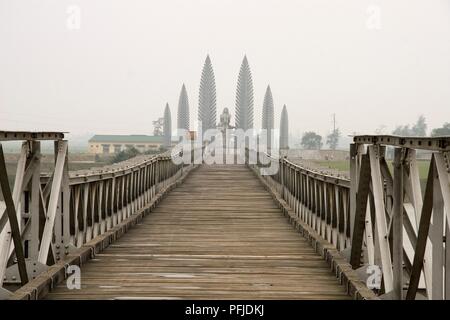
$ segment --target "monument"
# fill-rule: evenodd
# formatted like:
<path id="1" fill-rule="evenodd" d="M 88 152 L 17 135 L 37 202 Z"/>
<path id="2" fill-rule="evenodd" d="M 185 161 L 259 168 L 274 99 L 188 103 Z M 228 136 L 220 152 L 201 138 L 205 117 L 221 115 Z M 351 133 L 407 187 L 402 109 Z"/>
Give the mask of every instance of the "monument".
<path id="1" fill-rule="evenodd" d="M 253 129 L 253 86 L 252 77 L 248 61 L 245 55 L 241 65 L 241 66 L 238 78 L 236 93 L 235 125 L 237 129 L 242 129 L 245 131 L 249 129 Z"/>
<path id="2" fill-rule="evenodd" d="M 288 114 L 287 110 L 286 105 L 284 105 L 282 111 L 280 119 L 280 139 L 279 144 L 280 152 L 287 154 L 287 150 L 289 149 L 289 133 L 288 118 Z"/>
<path id="3" fill-rule="evenodd" d="M 202 70 L 199 89 L 198 116 L 199 125 L 198 129 L 197 136 L 202 142 L 210 143 L 215 139 L 213 134 L 205 137 L 206 130 L 217 129 L 222 134 L 224 146 L 229 145 L 233 141 L 239 144 L 237 133 L 243 131 L 245 132 L 245 146 L 249 143 L 254 134 L 247 131 L 254 129 L 253 117 L 254 115 L 254 97 L 252 76 L 248 60 L 244 55 L 240 68 L 237 81 L 236 92 L 235 113 L 234 126 L 231 125 L 231 116 L 229 108 L 224 108 L 217 124 L 217 109 L 215 77 L 210 56 L 207 54 Z M 273 141 L 274 137 L 274 104 L 270 84 L 266 89 L 262 110 L 262 120 L 261 127 L 262 131 L 259 135 L 259 143 L 263 144 L 266 149 L 269 153 L 278 141 Z M 188 94 L 185 86 L 183 83 L 178 101 L 177 126 L 177 130 L 188 130 L 190 141 L 195 136 L 195 132 L 189 130 L 190 123 Z M 281 113 L 280 124 L 279 149 L 288 150 L 288 116 L 286 106 L 284 106 Z M 166 106 L 165 119 L 170 118 L 170 111 Z M 170 134 L 165 131 L 164 136 Z M 164 124 L 164 128 L 169 127 Z"/>
<path id="4" fill-rule="evenodd" d="M 163 134 L 164 138 L 164 147 L 169 148 L 171 147 L 172 130 L 171 121 L 171 114 L 168 102 L 165 107 L 164 116 Z"/>
<path id="5" fill-rule="evenodd" d="M 183 129 L 188 131 L 190 127 L 189 105 L 188 97 L 185 85 L 183 83 L 179 98 L 178 107 L 177 129 Z"/>
<path id="6" fill-rule="evenodd" d="M 218 128 L 221 132 L 225 132 L 228 129 L 235 128 L 231 126 L 230 127 L 231 117 L 228 108 L 224 108 L 224 109 L 221 115 L 220 116 L 220 121 L 217 126 L 217 130 Z"/>
<path id="7" fill-rule="evenodd" d="M 208 55 L 205 61 L 202 72 L 199 91 L 198 119 L 201 124 L 201 128 L 203 133 L 207 130 L 216 128 L 216 89 L 214 73 L 209 55 Z"/>
<path id="8" fill-rule="evenodd" d="M 262 124 L 261 129 L 266 130 L 263 132 L 267 149 L 269 152 L 272 147 L 272 131 L 274 128 L 274 107 L 272 94 L 271 89 L 269 84 L 268 86 L 265 95 L 263 103 L 262 114 Z"/>

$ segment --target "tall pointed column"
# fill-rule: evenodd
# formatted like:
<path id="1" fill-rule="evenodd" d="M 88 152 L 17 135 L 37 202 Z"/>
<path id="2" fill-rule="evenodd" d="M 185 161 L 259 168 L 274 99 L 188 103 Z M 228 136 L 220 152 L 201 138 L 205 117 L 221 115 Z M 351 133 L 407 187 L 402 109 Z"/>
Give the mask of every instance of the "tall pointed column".
<path id="1" fill-rule="evenodd" d="M 272 93 L 270 87 L 270 85 L 268 85 L 265 95 L 263 104 L 262 113 L 262 124 L 261 128 L 266 131 L 266 142 L 268 151 L 271 151 L 270 150 L 272 146 L 271 135 L 272 131 L 274 128 L 274 109 Z"/>
<path id="2" fill-rule="evenodd" d="M 171 119 L 171 114 L 170 109 L 168 103 L 166 103 L 164 114 L 164 118 L 163 135 L 164 139 L 163 140 L 164 147 L 169 148 L 171 145 L 172 124 Z"/>
<path id="3" fill-rule="evenodd" d="M 286 105 L 284 105 L 282 111 L 280 121 L 280 140 L 279 147 L 280 145 L 280 150 L 285 150 L 289 149 L 289 131 L 288 114 L 287 110 Z"/>
<path id="4" fill-rule="evenodd" d="M 248 61 L 245 55 L 240 68 L 237 85 L 236 96 L 235 123 L 235 127 L 245 130 L 252 129 L 253 127 L 253 85 L 251 71 L 249 66 Z"/>
<path id="5" fill-rule="evenodd" d="M 177 128 L 177 130 L 183 129 L 185 130 L 189 130 L 190 124 L 189 108 L 189 104 L 187 92 L 184 84 L 183 83 L 179 98 L 178 107 Z"/>
<path id="6" fill-rule="evenodd" d="M 205 61 L 202 72 L 199 93 L 198 120 L 201 121 L 203 133 L 207 130 L 211 129 L 216 127 L 216 90 L 214 73 L 209 55 L 208 55 Z"/>

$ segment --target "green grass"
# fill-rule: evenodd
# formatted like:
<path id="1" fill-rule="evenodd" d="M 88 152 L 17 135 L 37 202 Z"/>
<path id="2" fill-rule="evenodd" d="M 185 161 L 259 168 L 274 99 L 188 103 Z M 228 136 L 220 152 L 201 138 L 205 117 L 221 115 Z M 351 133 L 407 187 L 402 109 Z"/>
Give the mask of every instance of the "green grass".
<path id="1" fill-rule="evenodd" d="M 349 172 L 350 166 L 349 161 L 343 160 L 314 160 L 313 162 L 322 168 L 326 168 L 333 169 L 345 172 Z M 425 188 L 426 180 L 428 176 L 428 172 L 430 163 L 428 160 L 418 160 L 417 163 L 422 190 L 426 189 Z M 392 161 L 388 161 L 389 171 L 393 174 Z"/>
<path id="2" fill-rule="evenodd" d="M 418 161 L 418 166 L 420 179 L 426 180 L 428 176 L 428 174 L 430 163 L 429 161 Z"/>
<path id="3" fill-rule="evenodd" d="M 343 160 L 314 160 L 313 162 L 319 166 L 325 168 L 334 169 L 345 172 L 349 172 L 349 161 Z"/>

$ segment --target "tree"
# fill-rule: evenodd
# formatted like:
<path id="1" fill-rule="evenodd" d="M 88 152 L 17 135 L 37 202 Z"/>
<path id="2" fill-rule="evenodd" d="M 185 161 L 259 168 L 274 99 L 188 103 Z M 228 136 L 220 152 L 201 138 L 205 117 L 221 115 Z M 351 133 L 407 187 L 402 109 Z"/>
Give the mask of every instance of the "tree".
<path id="1" fill-rule="evenodd" d="M 383 124 L 381 124 L 381 126 L 380 124 L 376 130 L 375 129 L 375 134 L 380 135 L 384 135 L 386 131 L 387 126 Z"/>
<path id="2" fill-rule="evenodd" d="M 400 125 L 399 127 L 398 125 L 392 133 L 395 135 L 402 136 L 410 136 L 412 135 L 411 130 L 409 126 L 410 125 L 403 125 L 405 126 Z"/>
<path id="3" fill-rule="evenodd" d="M 450 124 L 449 122 L 445 122 L 442 127 L 433 129 L 431 133 L 431 136 L 450 136 Z"/>
<path id="4" fill-rule="evenodd" d="M 413 135 L 418 136 L 422 136 L 422 137 L 427 135 L 426 132 L 427 126 L 425 117 L 422 115 L 420 115 L 415 125 L 413 125 L 412 130 Z"/>
<path id="5" fill-rule="evenodd" d="M 115 155 L 111 161 L 111 163 L 116 163 L 127 160 L 136 156 L 140 154 L 139 150 L 134 147 L 129 147 L 124 150 L 121 151 Z"/>
<path id="6" fill-rule="evenodd" d="M 339 143 L 339 139 L 341 135 L 339 128 L 337 128 L 327 136 L 327 140 L 326 142 L 332 150 L 336 150 L 338 143 Z"/>
<path id="7" fill-rule="evenodd" d="M 426 136 L 426 132 L 427 126 L 425 117 L 421 114 L 415 124 L 411 126 L 409 125 L 403 125 L 397 126 L 395 130 L 394 129 L 393 134 L 401 136 Z"/>
<path id="8" fill-rule="evenodd" d="M 322 146 L 322 136 L 321 136 L 314 132 L 310 131 L 311 132 L 305 132 L 302 137 L 301 144 L 302 145 L 304 149 L 316 149 L 320 150 Z"/>

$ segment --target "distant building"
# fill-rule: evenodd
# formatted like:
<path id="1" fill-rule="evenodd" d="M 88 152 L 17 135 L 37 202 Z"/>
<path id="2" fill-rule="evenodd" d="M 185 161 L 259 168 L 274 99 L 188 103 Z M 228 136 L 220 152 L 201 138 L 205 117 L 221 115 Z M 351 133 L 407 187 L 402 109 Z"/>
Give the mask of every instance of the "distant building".
<path id="1" fill-rule="evenodd" d="M 128 148 L 133 147 L 142 152 L 153 150 L 158 150 L 163 144 L 164 136 L 134 135 L 94 135 L 88 142 L 88 149 L 90 153 L 95 154 L 112 154 L 117 153 Z"/>

